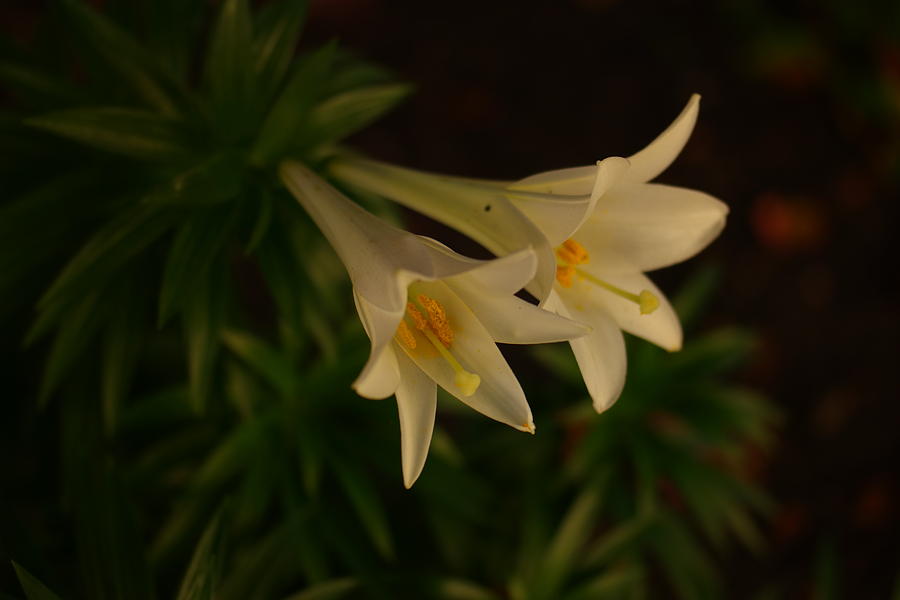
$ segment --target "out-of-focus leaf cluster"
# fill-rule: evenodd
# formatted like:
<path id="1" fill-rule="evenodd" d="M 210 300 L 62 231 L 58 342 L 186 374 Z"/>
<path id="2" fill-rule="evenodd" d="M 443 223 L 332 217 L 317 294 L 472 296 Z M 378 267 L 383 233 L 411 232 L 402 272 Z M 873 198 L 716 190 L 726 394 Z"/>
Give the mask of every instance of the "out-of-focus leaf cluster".
<path id="1" fill-rule="evenodd" d="M 648 597 L 662 587 L 687 599 L 716 593 L 714 552 L 737 540 L 755 549 L 761 543 L 754 522 L 768 507 L 746 470 L 749 459 L 768 444 L 774 415 L 762 399 L 727 384 L 727 373 L 744 361 L 753 341 L 742 331 L 723 330 L 699 339 L 673 357 L 643 344 L 632 347 L 629 384 L 619 404 L 601 418 L 591 413 L 578 371 L 565 345 L 536 349 L 546 376 L 526 383 L 541 432 L 528 437 L 466 412 L 445 398 L 426 471 L 410 493 L 400 486 L 398 427 L 393 404 L 359 399 L 348 389 L 368 350 L 341 267 L 297 205 L 276 182 L 275 165 L 287 154 L 317 166 L 336 143 L 382 115 L 410 91 L 384 71 L 351 56 L 334 44 L 296 55 L 307 2 L 274 0 L 252 10 L 249 0 L 224 0 L 215 6 L 199 0 L 108 0 L 102 12 L 76 0 L 55 2 L 25 50 L 8 43 L 1 48 L 0 75 L 13 101 L 0 114 L 0 245 L 0 318 L 44 364 L 41 382 L 21 395 L 34 395 L 54 422 L 34 439 L 11 442 L 59 451 L 59 505 L 32 508 L 27 494 L 0 497 L 6 515 L 31 514 L 26 525 L 4 524 L 3 544 L 17 561 L 15 571 L 28 600 L 56 598 L 205 599 L 442 598 L 456 600 Z M 691 320 L 712 285 L 702 276 L 681 300 L 682 314 Z M 39 529 L 57 530 L 60 541 L 40 543 Z"/>

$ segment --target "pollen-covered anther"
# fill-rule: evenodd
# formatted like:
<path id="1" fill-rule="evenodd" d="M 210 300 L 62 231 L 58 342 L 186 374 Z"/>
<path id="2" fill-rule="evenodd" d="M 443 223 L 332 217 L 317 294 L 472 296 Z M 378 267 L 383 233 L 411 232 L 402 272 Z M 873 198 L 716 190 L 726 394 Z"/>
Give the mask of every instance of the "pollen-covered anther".
<path id="1" fill-rule="evenodd" d="M 423 332 L 428 329 L 428 323 L 424 317 L 412 302 L 407 302 L 407 315 L 409 315 L 417 329 Z"/>
<path id="2" fill-rule="evenodd" d="M 573 278 L 576 272 L 576 267 L 569 265 L 558 265 L 556 268 L 556 280 L 564 287 L 568 288 L 572 286 L 573 282 Z"/>
<path id="3" fill-rule="evenodd" d="M 449 348 L 454 338 L 454 334 L 448 321 L 444 307 L 437 301 L 425 295 L 418 295 L 417 300 L 421 306 L 423 306 L 428 315 L 428 319 L 432 330 L 444 346 Z"/>
<path id="4" fill-rule="evenodd" d="M 405 321 L 401 321 L 396 332 L 395 336 L 397 340 L 411 350 L 415 349 L 417 345 L 415 337 Z"/>
<path id="5" fill-rule="evenodd" d="M 426 295 L 420 294 L 407 303 L 406 314 L 428 342 L 450 366 L 454 372 L 454 383 L 463 395 L 467 397 L 473 395 L 479 388 L 481 381 L 480 376 L 466 370 L 449 349 L 454 338 L 454 333 L 450 326 L 444 307 L 437 301 Z M 395 338 L 409 350 L 414 350 L 416 341 L 405 321 L 398 328 Z M 405 338 L 406 333 L 411 338 L 413 345 L 408 344 Z"/>
<path id="6" fill-rule="evenodd" d="M 563 262 L 569 265 L 577 265 L 589 263 L 589 254 L 585 248 L 579 243 L 572 239 L 567 239 L 563 244 L 556 249 L 557 257 Z"/>

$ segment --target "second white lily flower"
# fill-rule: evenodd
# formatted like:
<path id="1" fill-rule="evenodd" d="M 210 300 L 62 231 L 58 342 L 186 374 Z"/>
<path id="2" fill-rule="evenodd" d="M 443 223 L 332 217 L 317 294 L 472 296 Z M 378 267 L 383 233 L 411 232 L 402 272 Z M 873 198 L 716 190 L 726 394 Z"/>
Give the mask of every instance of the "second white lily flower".
<path id="1" fill-rule="evenodd" d="M 519 383 L 497 347 L 495 342 L 525 344 L 568 340 L 588 333 L 587 326 L 539 309 L 513 295 L 535 276 L 537 261 L 530 247 L 496 260 L 478 261 L 461 256 L 435 241 L 396 228 L 368 213 L 298 162 L 286 161 L 280 167 L 281 179 L 323 232 L 345 265 L 353 283 L 355 304 L 371 343 L 370 357 L 353 386 L 360 395 L 373 399 L 396 395 L 400 419 L 404 485 L 411 486 L 422 470 L 431 438 L 436 408 L 436 385 L 481 413 L 523 431 L 535 432 L 531 412 Z"/>

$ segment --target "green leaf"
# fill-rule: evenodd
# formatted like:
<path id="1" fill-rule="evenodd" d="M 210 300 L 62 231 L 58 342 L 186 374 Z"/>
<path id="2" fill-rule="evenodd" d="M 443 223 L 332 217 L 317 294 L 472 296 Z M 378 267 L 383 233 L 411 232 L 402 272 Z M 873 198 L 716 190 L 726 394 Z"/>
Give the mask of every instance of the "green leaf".
<path id="1" fill-rule="evenodd" d="M 61 0 L 67 27 L 79 34 L 80 41 L 84 46 L 89 48 L 134 89 L 133 90 L 148 104 L 166 115 L 174 115 L 179 112 L 161 76 L 161 72 L 153 57 L 146 52 L 133 37 L 104 16 L 78 0 Z"/>
<path id="2" fill-rule="evenodd" d="M 683 379 L 694 375 L 708 377 L 712 374 L 730 371 L 744 363 L 756 345 L 756 337 L 749 332 L 736 328 L 721 328 L 689 344 L 680 352 L 674 354 L 669 360 L 670 367 Z"/>
<path id="3" fill-rule="evenodd" d="M 257 20 L 257 30 L 254 45 L 254 69 L 257 94 L 265 106 L 279 88 L 292 60 L 308 10 L 308 0 L 278 0 L 267 5 L 261 11 Z"/>
<path id="4" fill-rule="evenodd" d="M 252 58 L 250 50 L 252 42 L 252 19 L 247 0 L 224 0 L 211 36 L 205 68 L 205 77 L 210 89 L 216 120 L 216 128 L 221 138 L 229 140 L 240 134 L 247 123 L 250 101 Z"/>
<path id="5" fill-rule="evenodd" d="M 257 251 L 258 260 L 270 292 L 275 300 L 281 326 L 283 345 L 291 356 L 298 356 L 306 336 L 305 304 L 308 302 L 312 285 L 304 268 L 292 250 L 289 242 L 285 224 L 282 219 L 277 218 L 272 221 L 270 233 L 262 241 Z M 311 318 L 322 319 L 321 311 L 317 311 Z"/>
<path id="6" fill-rule="evenodd" d="M 96 182 L 102 180 L 102 172 L 93 168 L 65 173 L 58 173 L 17 198 L 9 198 L 0 208 L 0 238 L 7 249 L 16 250 L 0 253 L 0 297 L 21 294 L 23 281 L 41 273 L 43 267 L 50 264 L 78 242 L 83 228 L 97 218 L 97 212 L 108 207 L 98 199 L 92 208 L 80 205 L 77 199 L 96 194 Z"/>
<path id="7" fill-rule="evenodd" d="M 146 204 L 165 206 L 212 205 L 230 200 L 241 192 L 245 181 L 246 172 L 243 158 L 237 152 L 226 151 L 216 154 L 178 175 L 161 187 L 148 195 L 143 201 Z"/>
<path id="8" fill-rule="evenodd" d="M 181 305 L 183 299 L 189 296 L 188 291 L 194 284 L 197 276 L 208 271 L 212 262 L 222 250 L 232 230 L 237 212 L 233 206 L 228 205 L 200 212 L 184 223 L 179 229 L 170 249 L 164 270 L 159 298 L 158 325 L 161 328 Z"/>
<path id="9" fill-rule="evenodd" d="M 270 193 L 263 188 L 259 192 L 258 211 L 256 220 L 244 250 L 245 254 L 251 254 L 258 246 L 260 242 L 267 234 L 272 221 L 273 209 L 273 202 Z"/>
<path id="10" fill-rule="evenodd" d="M 39 305 L 43 309 L 63 294 L 72 295 L 100 287 L 125 263 L 159 238 L 170 226 L 176 216 L 170 211 L 164 211 L 153 205 L 142 204 L 133 207 L 100 229 L 69 262 L 41 299 Z"/>
<path id="11" fill-rule="evenodd" d="M 243 422 L 228 433 L 206 457 L 200 466 L 196 469 L 190 482 L 189 490 L 180 504 L 175 507 L 170 516 L 158 529 L 149 552 L 152 562 L 158 563 L 169 557 L 182 541 L 193 531 L 197 530 L 198 519 L 205 522 L 211 507 L 216 506 L 226 487 L 242 470 L 246 469 L 262 437 L 266 433 L 265 421 L 272 418 L 268 415 Z"/>
<path id="12" fill-rule="evenodd" d="M 106 433 L 111 436 L 117 429 L 121 404 L 128 393 L 132 377 L 142 345 L 144 333 L 143 291 L 133 276 L 123 280 L 119 295 L 112 304 L 109 312 L 102 357 L 101 382 L 101 392 L 103 407 L 103 420 Z"/>
<path id="13" fill-rule="evenodd" d="M 184 299 L 182 316 L 188 352 L 189 392 L 192 406 L 199 415 L 206 411 L 207 402 L 213 391 L 214 373 L 219 352 L 219 341 L 224 320 L 224 314 L 230 288 L 227 284 L 225 267 L 216 261 L 204 273 L 195 273 L 194 288 Z"/>
<path id="14" fill-rule="evenodd" d="M 208 525 L 194 551 L 191 562 L 179 588 L 177 600 L 215 600 L 224 558 L 223 508 L 220 508 Z"/>
<path id="15" fill-rule="evenodd" d="M 101 150 L 147 160 L 162 160 L 183 159 L 189 154 L 186 141 L 176 121 L 151 112 L 134 109 L 101 107 L 76 109 L 54 112 L 26 119 L 26 124 Z"/>
<path id="16" fill-rule="evenodd" d="M 360 58 L 346 48 L 338 47 L 333 72 L 329 77 L 327 83 L 327 96 L 342 93 L 350 90 L 378 84 L 386 84 L 397 79 L 391 72 L 381 66 Z"/>
<path id="17" fill-rule="evenodd" d="M 698 321 L 713 295 L 721 280 L 721 270 L 713 266 L 704 266 L 697 269 L 691 277 L 672 300 L 673 305 L 685 330 L 689 329 Z"/>
<path id="18" fill-rule="evenodd" d="M 295 367 L 273 348 L 252 335 L 235 331 L 227 331 L 222 334 L 222 340 L 229 349 L 242 359 L 260 375 L 266 382 L 285 396 L 289 397 L 293 395 L 298 388 L 298 380 Z"/>
<path id="19" fill-rule="evenodd" d="M 393 555 L 393 543 L 385 511 L 377 493 L 373 489 L 368 479 L 348 461 L 332 455 L 332 465 L 334 472 L 377 550 L 382 557 L 390 559 Z"/>
<path id="20" fill-rule="evenodd" d="M 499 600 L 499 596 L 482 586 L 465 580 L 452 578 L 443 578 L 436 582 L 435 598 L 442 600 Z"/>
<path id="21" fill-rule="evenodd" d="M 83 99 L 83 93 L 71 86 L 66 82 L 41 71 L 19 64 L 1 62 L 0 67 L 0 80 L 14 92 L 31 108 L 40 107 L 50 107 L 80 103 Z"/>
<path id="22" fill-rule="evenodd" d="M 634 596 L 626 596 L 626 592 L 634 591 L 636 587 L 645 577 L 644 570 L 638 565 L 628 565 L 623 568 L 617 568 L 597 576 L 584 583 L 569 594 L 565 596 L 565 600 L 600 600 L 608 598 L 636 597 Z"/>
<path id="23" fill-rule="evenodd" d="M 405 84 L 388 84 L 371 86 L 342 93 L 332 97 L 316 106 L 311 113 L 308 128 L 302 138 L 302 147 L 313 147 L 336 142 L 369 125 L 406 98 L 413 90 L 412 86 Z"/>
<path id="24" fill-rule="evenodd" d="M 278 158 L 296 142 L 302 128 L 311 118 L 310 111 L 313 105 L 321 96 L 323 83 L 327 77 L 333 61 L 337 44 L 333 42 L 326 45 L 297 63 L 289 80 L 266 117 L 251 154 L 251 163 L 262 165 L 267 164 Z"/>
<path id="25" fill-rule="evenodd" d="M 14 561 L 11 562 L 16 572 L 17 577 L 22 588 L 26 595 L 27 600 L 61 600 L 58 596 L 48 589 L 45 585 Z"/>
<path id="26" fill-rule="evenodd" d="M 617 527 L 604 535 L 591 546 L 584 556 L 584 563 L 593 567 L 606 564 L 618 558 L 620 554 L 624 553 L 644 535 L 651 526 L 655 518 L 654 512 L 637 517 Z"/>
<path id="27" fill-rule="evenodd" d="M 353 578 L 344 578 L 340 579 L 336 579 L 316 584 L 302 591 L 285 598 L 285 600 L 337 600 L 358 587 L 358 583 Z"/>
<path id="28" fill-rule="evenodd" d="M 178 81 L 186 81 L 189 74 L 196 51 L 195 44 L 204 23 L 205 11 L 205 3 L 181 0 L 141 0 L 141 8 L 139 15 L 145 30 L 147 50 L 156 58 L 162 70 Z M 132 4 L 135 0 L 127 0 Z"/>
<path id="29" fill-rule="evenodd" d="M 61 451 L 64 469 L 64 490 L 63 503 L 72 515 L 78 559 L 81 566 L 85 597 L 98 600 L 111 600 L 121 598 L 132 600 L 149 600 L 154 594 L 149 572 L 144 559 L 142 541 L 136 525 L 135 508 L 120 482 L 113 462 L 101 446 L 102 430 L 99 407 L 91 384 L 87 384 L 83 375 L 67 388 L 59 420 L 62 428 Z"/>
<path id="30" fill-rule="evenodd" d="M 103 314 L 99 301 L 99 292 L 95 292 L 82 297 L 63 321 L 46 362 L 38 398 L 39 406 L 45 406 L 48 399 L 77 359 L 82 356 L 100 325 Z"/>
<path id="31" fill-rule="evenodd" d="M 541 563 L 538 567 L 529 586 L 535 598 L 557 598 L 570 572 L 575 568 L 578 558 L 594 529 L 600 505 L 601 496 L 596 490 L 588 488 L 579 495 L 569 508 L 548 547 Z"/>

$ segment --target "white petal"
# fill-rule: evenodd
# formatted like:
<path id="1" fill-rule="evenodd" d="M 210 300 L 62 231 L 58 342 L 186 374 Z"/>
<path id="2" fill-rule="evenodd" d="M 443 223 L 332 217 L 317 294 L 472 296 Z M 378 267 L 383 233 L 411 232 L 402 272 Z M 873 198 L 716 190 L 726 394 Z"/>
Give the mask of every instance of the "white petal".
<path id="1" fill-rule="evenodd" d="M 401 353 L 397 358 L 401 379 L 400 384 L 396 391 L 401 437 L 402 469 L 404 484 L 408 490 L 422 472 L 427 456 L 433 431 L 436 409 L 436 383 L 405 356 Z"/>
<path id="2" fill-rule="evenodd" d="M 529 289 L 540 299 L 544 299 L 551 289 L 555 273 L 555 259 L 551 245 L 538 227 L 510 202 L 503 189 L 466 180 L 418 172 L 372 161 L 356 159 L 339 159 L 329 163 L 329 169 L 335 177 L 346 183 L 383 196 L 428 216 L 453 228 L 470 237 L 498 256 L 509 254 L 530 246 L 534 249 L 538 262 L 537 273 Z"/>
<path id="3" fill-rule="evenodd" d="M 631 168 L 626 176 L 627 180 L 633 182 L 646 182 L 652 180 L 666 169 L 680 153 L 688 140 L 695 125 L 699 108 L 700 96 L 694 93 L 685 107 L 672 124 L 644 149 L 629 157 Z"/>
<path id="4" fill-rule="evenodd" d="M 347 198 L 304 166 L 296 161 L 283 161 L 279 168 L 280 178 L 299 201 L 334 248 L 347 269 L 356 291 L 370 302 L 386 310 L 398 310 L 405 306 L 407 286 L 417 273 L 430 276 L 431 264 L 427 254 L 423 252 L 418 238 L 394 227 L 372 215 Z"/>
<path id="5" fill-rule="evenodd" d="M 354 290 L 353 296 L 360 319 L 371 342 L 370 356 L 362 371 L 352 386 L 357 393 L 366 398 L 380 399 L 392 396 L 400 383 L 400 376 L 395 355 L 390 345 L 404 312 L 388 312 L 368 302 Z"/>
<path id="6" fill-rule="evenodd" d="M 475 260 L 457 254 L 452 250 L 439 242 L 430 238 L 422 237 L 423 241 L 435 255 L 443 254 L 457 257 L 468 262 L 472 266 L 461 274 L 459 270 L 454 273 L 443 274 L 440 279 L 464 277 L 475 285 L 482 286 L 498 294 L 511 295 L 524 288 L 527 283 L 536 275 L 537 261 L 534 251 L 530 248 L 526 248 L 499 258 L 490 260 Z"/>
<path id="7" fill-rule="evenodd" d="M 556 247 L 572 236 L 591 215 L 599 198 L 622 177 L 628 169 L 628 160 L 618 157 L 610 157 L 591 167 L 568 169 L 533 176 L 512 185 L 510 190 L 531 189 L 544 193 L 527 195 L 515 192 L 508 194 L 513 204 L 525 213 L 542 231 L 552 246 Z M 569 199 L 549 194 L 566 193 L 558 190 L 573 187 L 584 190 L 584 196 Z M 556 180 L 553 176 L 566 177 L 571 171 L 573 175 L 583 173 L 586 168 L 588 174 L 581 179 L 572 178 Z"/>
<path id="8" fill-rule="evenodd" d="M 510 294 L 493 293 L 474 280 L 473 273 L 468 273 L 444 281 L 470 308 L 495 341 L 502 343 L 517 344 L 532 344 L 564 341 L 583 336 L 590 332 L 590 327 L 586 324 L 559 316 L 548 310 L 544 310 Z"/>
<path id="9" fill-rule="evenodd" d="M 724 226 L 728 208 L 724 203 L 704 193 L 684 188 L 655 184 L 629 184 L 615 187 L 601 198 L 593 215 L 578 232 L 577 239 L 588 251 L 593 259 L 603 262 L 605 268 L 620 267 L 627 270 L 649 271 L 681 262 L 697 254 L 718 236 Z"/>
<path id="10" fill-rule="evenodd" d="M 658 299 L 659 304 L 655 311 L 650 314 L 641 314 L 637 304 L 586 280 L 577 280 L 572 287 L 566 290 L 566 298 L 574 298 L 580 295 L 579 303 L 586 307 L 594 304 L 602 307 L 621 329 L 652 342 L 669 351 L 680 350 L 683 337 L 679 320 L 674 310 L 662 292 L 645 276 L 638 272 L 607 271 L 593 262 L 580 267 L 599 278 L 626 291 L 637 294 L 644 290 L 650 291 Z"/>
<path id="11" fill-rule="evenodd" d="M 411 289 L 416 293 L 422 293 L 440 302 L 445 308 L 448 320 L 455 336 L 449 350 L 464 368 L 480 377 L 481 383 L 473 395 L 465 396 L 455 382 L 455 372 L 448 362 L 435 350 L 420 332 L 412 331 L 418 343 L 412 351 L 404 345 L 403 349 L 413 362 L 448 392 L 469 406 L 487 416 L 523 431 L 534 431 L 531 412 L 520 385 L 488 332 L 464 302 L 443 282 L 419 282 Z"/>
<path id="12" fill-rule="evenodd" d="M 552 194 L 557 194 L 581 196 L 590 194 L 596 178 L 596 165 L 591 165 L 579 167 L 573 167 L 543 172 L 526 177 L 509 185 L 509 189 L 531 191 Z"/>
<path id="13" fill-rule="evenodd" d="M 595 305 L 581 305 L 577 299 L 567 298 L 564 290 L 560 295 L 552 294 L 548 306 L 552 305 L 560 314 L 583 320 L 592 326 L 592 331 L 589 335 L 569 341 L 596 411 L 601 413 L 608 409 L 618 399 L 625 384 L 627 365 L 626 351 L 623 336 L 617 324 Z"/>

